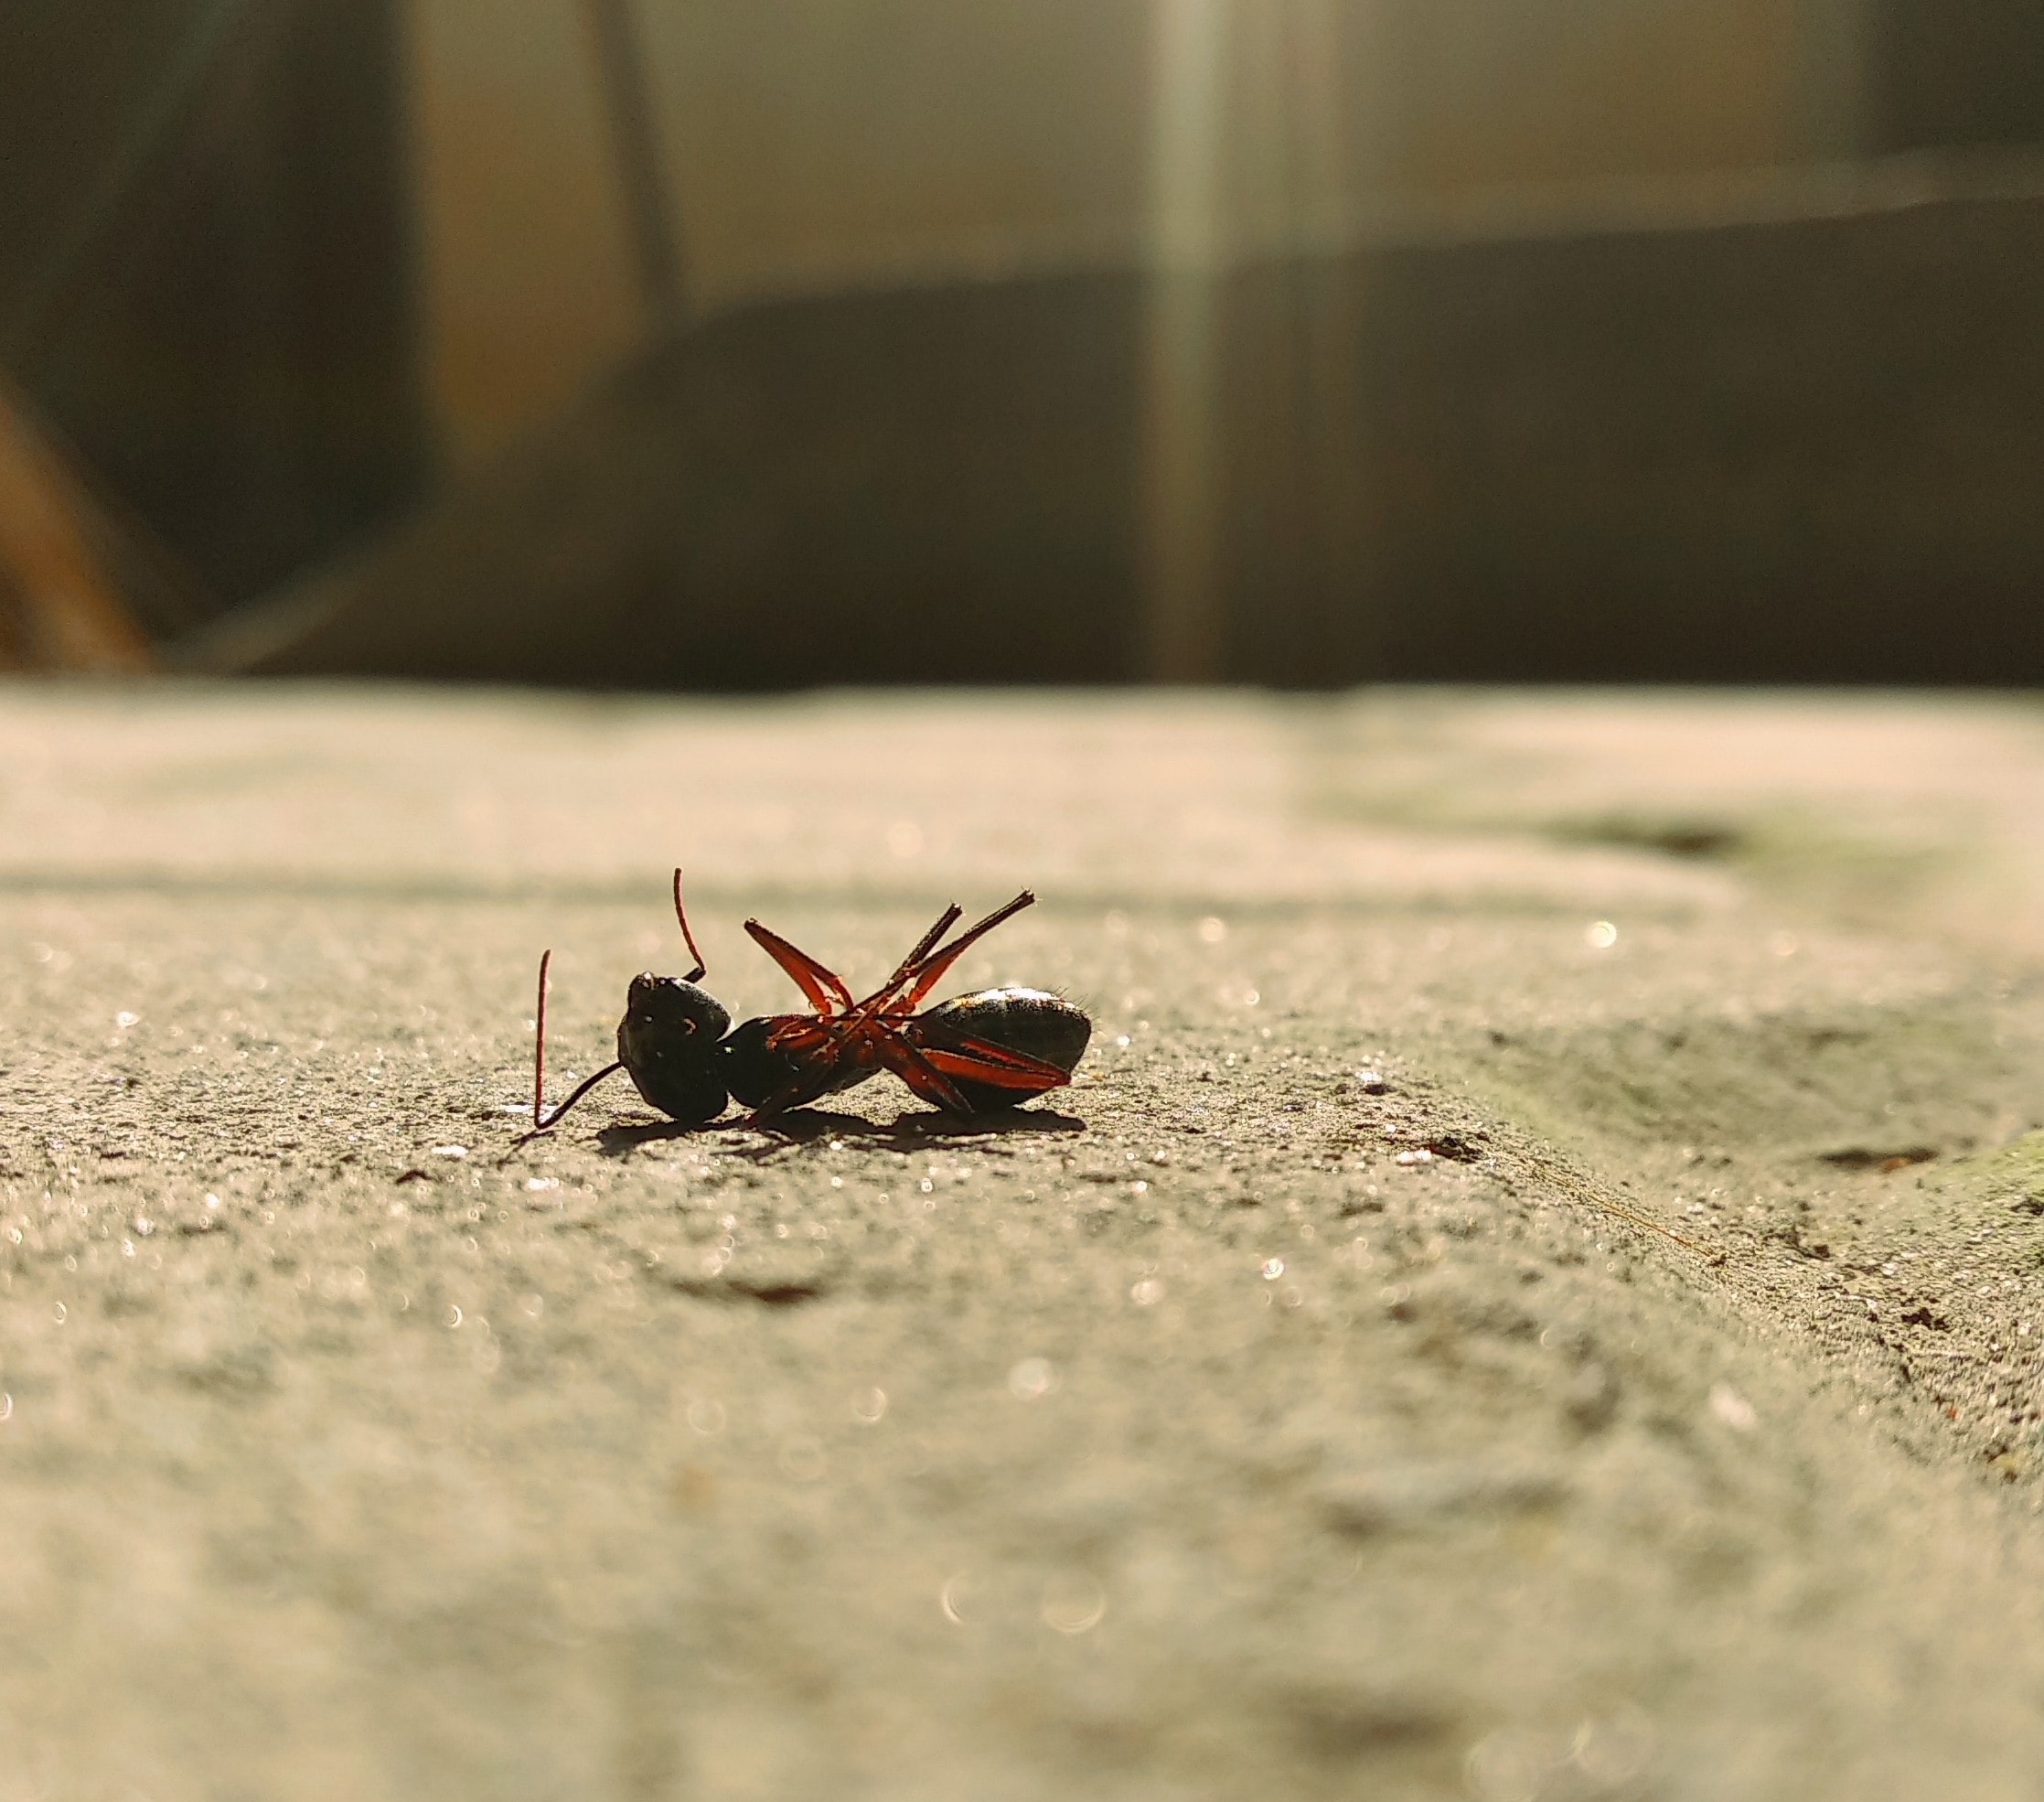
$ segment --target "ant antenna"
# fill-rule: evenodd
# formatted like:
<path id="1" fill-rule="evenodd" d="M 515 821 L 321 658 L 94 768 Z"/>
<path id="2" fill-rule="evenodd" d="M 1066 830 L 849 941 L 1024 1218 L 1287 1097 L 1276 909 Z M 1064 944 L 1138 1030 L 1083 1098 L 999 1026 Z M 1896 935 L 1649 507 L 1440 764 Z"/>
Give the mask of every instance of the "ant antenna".
<path id="1" fill-rule="evenodd" d="M 551 951 L 551 947 L 542 953 L 539 970 L 535 1026 L 534 1088 L 532 1115 L 534 1132 L 540 1130 L 544 1115 L 544 1090 L 547 1010 L 550 989 Z"/>
<path id="2" fill-rule="evenodd" d="M 543 952 L 539 971 L 535 1026 L 536 1030 L 534 1067 L 533 1129 L 518 1142 L 522 1143 L 544 1132 L 550 1132 L 568 1111 L 600 1083 L 624 1067 L 621 1062 L 614 1062 L 581 1083 L 548 1119 L 544 1111 L 546 1033 L 551 949 Z"/>
<path id="3" fill-rule="evenodd" d="M 682 884 L 683 871 L 678 866 L 673 873 L 673 899 L 678 923 L 691 957 L 695 958 L 695 968 L 682 980 L 691 982 L 698 981 L 706 972 L 706 963 L 692 937 L 683 905 Z"/>

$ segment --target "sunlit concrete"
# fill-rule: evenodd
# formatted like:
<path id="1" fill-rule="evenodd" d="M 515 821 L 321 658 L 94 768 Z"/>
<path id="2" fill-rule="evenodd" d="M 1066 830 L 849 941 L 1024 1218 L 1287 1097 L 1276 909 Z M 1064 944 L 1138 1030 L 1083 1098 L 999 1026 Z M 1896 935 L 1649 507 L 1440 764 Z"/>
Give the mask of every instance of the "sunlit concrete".
<path id="1" fill-rule="evenodd" d="M 2021 701 L 1398 692 L 1322 700 L 946 695 L 722 704 L 331 688 L 7 688 L 0 705 L 0 1797 L 2022 1797 L 2040 1747 L 2039 1354 L 2044 722 Z M 621 1084 L 524 1145 L 533 962 L 552 946 L 557 1079 L 604 1060 L 628 976 L 681 965 L 665 890 L 683 863 L 712 986 L 741 1016 L 796 1000 L 739 928 L 756 913 L 854 980 L 883 972 L 942 904 L 1040 895 L 955 975 L 1059 986 L 1097 1023 L 1076 1083 L 1022 1115 L 961 1131 L 879 1079 L 788 1135 L 664 1130 Z"/>

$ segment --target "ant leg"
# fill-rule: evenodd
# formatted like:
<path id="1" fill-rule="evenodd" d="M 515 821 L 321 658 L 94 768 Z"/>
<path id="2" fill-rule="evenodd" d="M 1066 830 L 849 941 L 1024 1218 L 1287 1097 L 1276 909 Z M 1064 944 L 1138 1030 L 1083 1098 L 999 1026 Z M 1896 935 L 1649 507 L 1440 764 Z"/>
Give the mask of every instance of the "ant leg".
<path id="1" fill-rule="evenodd" d="M 974 1110 L 948 1078 L 917 1046 L 898 1032 L 887 1033 L 877 1047 L 880 1058 L 918 1098 L 962 1118 L 969 1118 Z"/>
<path id="2" fill-rule="evenodd" d="M 899 1001 L 890 1003 L 890 1007 L 913 1011 L 967 949 L 990 931 L 1017 913 L 1034 904 L 1035 896 L 1025 890 L 1010 902 L 974 925 L 951 942 L 931 955 L 911 971 L 912 984 Z"/>
<path id="3" fill-rule="evenodd" d="M 962 915 L 962 908 L 953 902 L 917 942 L 887 981 L 870 1001 L 890 993 L 909 977 L 932 950 L 948 929 Z"/>
<path id="4" fill-rule="evenodd" d="M 745 930 L 800 989 L 819 1015 L 828 1018 L 852 1005 L 851 994 L 840 978 L 809 956 L 754 919 L 745 921 Z"/>
<path id="5" fill-rule="evenodd" d="M 695 968 L 682 980 L 692 983 L 700 981 L 705 975 L 707 966 L 693 939 L 683 906 L 682 888 L 682 870 L 678 866 L 673 873 L 673 898 L 675 910 L 680 928 L 691 957 L 695 958 Z"/>
<path id="6" fill-rule="evenodd" d="M 976 1037 L 963 1036 L 942 1043 L 932 1043 L 923 1036 L 920 1018 L 903 1023 L 899 1031 L 934 1066 L 948 1077 L 1018 1091 L 1022 1099 L 1069 1083 L 1073 1073 L 1059 1065 Z"/>

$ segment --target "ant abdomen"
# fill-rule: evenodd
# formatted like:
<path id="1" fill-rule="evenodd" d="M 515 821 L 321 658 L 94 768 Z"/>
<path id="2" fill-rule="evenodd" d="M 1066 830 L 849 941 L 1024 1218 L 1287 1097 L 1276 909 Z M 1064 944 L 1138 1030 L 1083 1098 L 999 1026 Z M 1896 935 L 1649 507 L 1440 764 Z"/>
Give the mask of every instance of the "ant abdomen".
<path id="1" fill-rule="evenodd" d="M 1034 1057 L 1072 1073 L 1089 1044 L 1092 1023 L 1086 1012 L 1056 993 L 1023 987 L 1002 987 L 958 997 L 926 1010 L 915 1019 L 918 1043 L 939 1049 L 960 1049 L 972 1039 Z M 955 1074 L 951 1079 L 959 1094 L 976 1112 L 1016 1105 L 1019 1098 L 1014 1090 Z"/>
<path id="2" fill-rule="evenodd" d="M 719 1046 L 730 1026 L 729 1013 L 714 997 L 693 982 L 678 977 L 643 973 L 634 978 L 628 990 L 626 1011 L 617 1031 L 618 1058 L 645 1101 L 684 1125 L 703 1124 L 722 1114 L 728 1098 Z"/>

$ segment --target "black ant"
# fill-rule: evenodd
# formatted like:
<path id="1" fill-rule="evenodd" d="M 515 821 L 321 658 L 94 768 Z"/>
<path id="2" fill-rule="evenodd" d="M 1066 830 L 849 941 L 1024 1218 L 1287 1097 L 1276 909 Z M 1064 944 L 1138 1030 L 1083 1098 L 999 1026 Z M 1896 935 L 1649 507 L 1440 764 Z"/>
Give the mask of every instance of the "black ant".
<path id="1" fill-rule="evenodd" d="M 800 987 L 817 1013 L 754 1018 L 731 1032 L 728 1010 L 697 983 L 707 969 L 685 917 L 680 870 L 674 871 L 673 896 L 678 922 L 695 965 L 687 977 L 635 976 L 617 1035 L 618 1059 L 582 1082 L 549 1118 L 544 1111 L 545 1034 L 551 950 L 541 958 L 537 1001 L 533 1133 L 550 1130 L 594 1087 L 624 1068 L 647 1102 L 686 1126 L 708 1125 L 733 1096 L 754 1112 L 733 1124 L 754 1125 L 892 1068 L 921 1098 L 961 1116 L 1020 1104 L 1068 1081 L 1090 1038 L 1091 1022 L 1084 1012 L 1056 994 L 1016 986 L 979 992 L 917 1014 L 916 1005 L 971 944 L 1035 899 L 1026 891 L 944 946 L 938 942 L 962 915 L 956 904 L 948 907 L 881 989 L 857 1002 L 840 978 L 754 919 L 745 929 Z"/>

